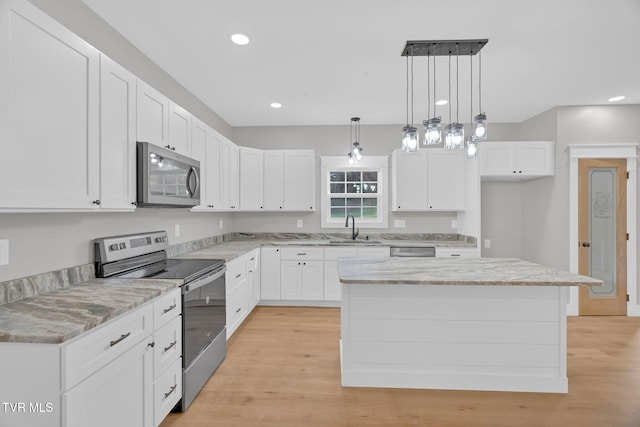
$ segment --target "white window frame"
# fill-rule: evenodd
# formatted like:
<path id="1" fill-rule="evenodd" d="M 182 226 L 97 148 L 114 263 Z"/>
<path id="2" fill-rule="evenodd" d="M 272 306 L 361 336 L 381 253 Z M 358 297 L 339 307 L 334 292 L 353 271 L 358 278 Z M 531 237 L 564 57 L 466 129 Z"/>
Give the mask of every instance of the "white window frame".
<path id="1" fill-rule="evenodd" d="M 389 187 L 388 182 L 389 156 L 364 156 L 361 160 L 356 162 L 352 166 L 348 162 L 348 156 L 321 156 L 321 228 L 344 228 L 344 219 L 332 219 L 330 212 L 331 193 L 329 193 L 330 185 L 330 172 L 335 171 L 376 171 L 378 174 L 378 198 L 379 202 L 378 211 L 378 218 L 374 220 L 359 218 L 356 219 L 356 226 L 363 229 L 368 228 L 388 228 L 388 191 Z"/>

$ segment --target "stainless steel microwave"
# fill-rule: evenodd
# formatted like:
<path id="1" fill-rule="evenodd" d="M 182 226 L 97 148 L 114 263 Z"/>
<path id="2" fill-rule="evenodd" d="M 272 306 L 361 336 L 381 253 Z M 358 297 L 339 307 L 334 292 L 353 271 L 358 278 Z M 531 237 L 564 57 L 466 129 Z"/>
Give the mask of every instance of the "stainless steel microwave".
<path id="1" fill-rule="evenodd" d="M 154 145 L 148 142 L 137 142 L 137 202 L 140 207 L 192 207 L 200 204 L 200 162 L 171 150 Z"/>

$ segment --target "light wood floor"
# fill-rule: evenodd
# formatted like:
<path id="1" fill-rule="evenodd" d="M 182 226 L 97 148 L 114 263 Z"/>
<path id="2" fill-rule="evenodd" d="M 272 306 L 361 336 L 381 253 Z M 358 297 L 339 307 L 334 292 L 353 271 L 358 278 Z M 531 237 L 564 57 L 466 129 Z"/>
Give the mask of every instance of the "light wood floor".
<path id="1" fill-rule="evenodd" d="M 181 414 L 170 414 L 160 427 L 261 426 L 283 427 L 288 426 L 364 426 L 549 427 L 554 426 L 640 427 L 640 318 L 614 317 L 570 317 L 568 321 L 568 360 L 569 394 L 555 394 L 451 391 L 359 388 L 342 388 L 340 384 L 339 348 L 340 326 L 339 308 L 258 307 L 230 340 L 227 358 L 187 411 Z"/>

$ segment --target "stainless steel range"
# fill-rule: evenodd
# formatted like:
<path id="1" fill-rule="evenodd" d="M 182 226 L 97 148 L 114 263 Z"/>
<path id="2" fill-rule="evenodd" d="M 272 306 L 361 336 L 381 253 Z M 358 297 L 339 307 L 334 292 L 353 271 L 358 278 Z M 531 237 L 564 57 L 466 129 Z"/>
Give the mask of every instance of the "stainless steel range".
<path id="1" fill-rule="evenodd" d="M 101 238 L 94 241 L 97 277 L 176 279 L 183 279 L 182 291 L 183 375 L 183 397 L 175 408 L 184 412 L 226 356 L 226 300 L 225 277 L 226 266 L 224 260 L 182 259 L 167 259 L 168 238 L 165 230 L 147 233 Z"/>

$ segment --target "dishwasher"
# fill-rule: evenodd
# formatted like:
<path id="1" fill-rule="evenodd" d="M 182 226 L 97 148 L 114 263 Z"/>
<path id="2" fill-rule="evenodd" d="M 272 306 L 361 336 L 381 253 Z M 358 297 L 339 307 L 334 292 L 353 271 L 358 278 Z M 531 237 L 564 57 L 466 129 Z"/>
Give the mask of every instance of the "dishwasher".
<path id="1" fill-rule="evenodd" d="M 396 247 L 392 246 L 390 249 L 390 253 L 391 257 L 435 257 L 436 255 L 435 247 Z"/>

